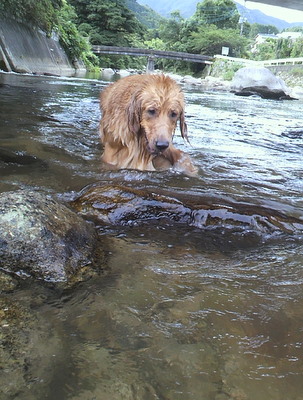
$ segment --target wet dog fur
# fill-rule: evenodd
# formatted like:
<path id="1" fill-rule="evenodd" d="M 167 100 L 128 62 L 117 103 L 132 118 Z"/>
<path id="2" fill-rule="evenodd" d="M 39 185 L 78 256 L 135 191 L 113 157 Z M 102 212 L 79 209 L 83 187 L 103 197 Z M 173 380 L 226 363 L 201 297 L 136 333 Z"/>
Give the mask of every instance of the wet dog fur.
<path id="1" fill-rule="evenodd" d="M 172 167 L 191 175 L 196 174 L 196 169 L 192 163 L 190 157 L 185 153 L 173 146 L 172 141 L 178 121 L 182 137 L 187 140 L 187 127 L 184 117 L 184 97 L 181 89 L 173 79 L 164 75 L 149 75 L 132 75 L 121 79 L 105 88 L 101 94 L 101 106 L 102 118 L 100 124 L 100 132 L 103 149 L 102 161 L 112 167 L 119 168 L 129 168 L 143 170 L 158 170 L 167 169 Z"/>

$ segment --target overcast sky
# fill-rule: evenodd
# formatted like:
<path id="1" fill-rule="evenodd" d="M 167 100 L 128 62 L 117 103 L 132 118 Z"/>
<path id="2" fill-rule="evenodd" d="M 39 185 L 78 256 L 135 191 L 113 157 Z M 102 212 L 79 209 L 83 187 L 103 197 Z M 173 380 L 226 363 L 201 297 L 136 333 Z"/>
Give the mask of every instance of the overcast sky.
<path id="1" fill-rule="evenodd" d="M 303 11 L 301 11 L 293 10 L 282 7 L 271 6 L 260 3 L 252 2 L 253 1 L 235 0 L 238 2 L 243 5 L 244 5 L 249 9 L 257 9 L 268 15 L 284 20 L 288 22 L 303 22 Z"/>

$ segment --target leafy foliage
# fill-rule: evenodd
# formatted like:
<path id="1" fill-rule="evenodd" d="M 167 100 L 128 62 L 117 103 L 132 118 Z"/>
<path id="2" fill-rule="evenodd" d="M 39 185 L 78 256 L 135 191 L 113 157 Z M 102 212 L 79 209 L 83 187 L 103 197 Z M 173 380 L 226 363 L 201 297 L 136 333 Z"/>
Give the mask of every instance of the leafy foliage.
<path id="1" fill-rule="evenodd" d="M 250 25 L 250 30 L 249 28 L 248 36 L 253 39 L 259 34 L 275 34 L 279 33 L 279 29 L 272 25 L 264 25 L 256 23 Z"/>
<path id="2" fill-rule="evenodd" d="M 205 0 L 198 4 L 196 12 L 191 19 L 184 19 L 179 12 L 172 13 L 171 18 L 161 24 L 159 31 L 159 36 L 167 45 L 167 50 L 185 51 L 209 55 L 221 54 L 222 46 L 230 47 L 231 55 L 240 56 L 244 54 L 248 43 L 246 38 L 240 35 L 238 24 L 239 15 L 235 5 L 232 0 Z"/>
<path id="3" fill-rule="evenodd" d="M 146 30 L 133 13 L 126 6 L 124 1 L 120 0 L 92 0 L 88 2 L 85 0 L 71 0 L 71 2 L 74 6 L 78 15 L 78 22 L 81 24 L 86 23 L 86 30 L 89 35 L 92 44 L 97 44 L 121 46 L 131 46 L 135 38 L 138 37 L 143 39 L 144 34 Z"/>
<path id="4" fill-rule="evenodd" d="M 294 41 L 288 38 L 273 39 L 269 38 L 263 43 L 258 46 L 256 51 L 254 54 L 254 59 L 259 60 L 277 59 L 293 57 L 303 57 L 303 35 L 302 37 Z"/>
<path id="5" fill-rule="evenodd" d="M 180 49 L 183 37 L 185 23 L 185 19 L 181 16 L 179 11 L 171 13 L 171 18 L 165 20 L 160 24 L 159 33 L 160 38 L 168 45 L 167 51 L 170 48 L 175 50 Z"/>
<path id="6" fill-rule="evenodd" d="M 302 37 L 296 40 L 293 44 L 290 56 L 293 57 L 303 57 L 303 35 Z"/>
<path id="7" fill-rule="evenodd" d="M 218 29 L 213 25 L 210 27 L 200 27 L 197 32 L 193 32 L 191 35 L 191 49 L 195 52 L 203 54 L 213 55 L 217 54 L 221 54 L 222 46 L 227 47 L 231 50 L 229 55 L 237 57 L 241 57 L 245 50 L 247 43 L 247 39 L 239 35 L 238 32 L 233 29 Z"/>
<path id="8" fill-rule="evenodd" d="M 73 7 L 67 3 L 65 1 L 63 5 L 60 9 L 57 14 L 57 25 L 55 29 L 59 34 L 60 42 L 65 49 L 70 59 L 74 61 L 81 58 L 89 69 L 93 69 L 98 64 L 98 60 L 96 56 L 92 53 L 90 44 L 88 40 L 79 31 L 74 21 L 76 20 L 77 16 Z"/>
<path id="9" fill-rule="evenodd" d="M 204 25 L 214 25 L 220 29 L 233 29 L 238 23 L 240 15 L 239 14 L 236 5 L 233 0 L 205 0 L 202 2 L 197 4 L 196 14 L 192 17 Z"/>
<path id="10" fill-rule="evenodd" d="M 51 33 L 52 30 L 57 22 L 57 10 L 61 8 L 64 0 L 1 0 L 0 5 L 0 12 L 4 13 L 17 19 L 28 23 L 31 25 L 36 26 L 40 28 L 47 33 Z"/>
<path id="11" fill-rule="evenodd" d="M 257 60 L 263 60 L 274 59 L 276 58 L 275 55 L 276 41 L 273 39 L 267 39 L 265 42 L 258 45 L 257 49 L 254 54 L 254 59 Z"/>
<path id="12" fill-rule="evenodd" d="M 303 78 L 303 69 L 300 67 L 296 67 L 294 68 L 290 71 L 291 75 L 297 78 Z"/>
<path id="13" fill-rule="evenodd" d="M 87 0 L 70 0 L 76 10 L 78 18 L 79 29 L 81 33 L 86 35 L 92 44 L 99 44 L 116 46 L 137 47 L 144 47 L 144 40 L 147 30 L 137 18 L 133 12 L 127 8 L 124 0 L 92 0 L 88 2 Z M 141 59 L 135 59 L 128 56 L 100 56 L 100 62 L 103 67 L 121 68 L 142 68 L 146 62 Z"/>
<path id="14" fill-rule="evenodd" d="M 75 23 L 77 16 L 72 6 L 65 0 L 1 0 L 0 7 L 0 12 L 35 27 L 39 28 L 49 35 L 54 31 L 58 32 L 60 42 L 66 51 L 71 61 L 82 59 L 89 69 L 93 69 L 98 63 L 97 57 L 92 53 L 90 44 L 79 31 Z"/>

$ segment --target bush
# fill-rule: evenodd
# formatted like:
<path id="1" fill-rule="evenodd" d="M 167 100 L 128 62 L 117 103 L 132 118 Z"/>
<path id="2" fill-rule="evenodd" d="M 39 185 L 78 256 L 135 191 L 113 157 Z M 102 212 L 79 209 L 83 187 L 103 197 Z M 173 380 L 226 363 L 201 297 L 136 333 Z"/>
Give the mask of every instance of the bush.
<path id="1" fill-rule="evenodd" d="M 232 80 L 234 76 L 234 75 L 239 69 L 243 67 L 243 64 L 241 63 L 232 62 L 227 60 L 217 59 L 212 66 L 211 75 L 215 77 L 221 77 L 225 80 Z"/>
<path id="2" fill-rule="evenodd" d="M 294 68 L 290 71 L 290 73 L 293 77 L 302 78 L 303 76 L 303 64 L 300 68 L 299 66 Z"/>
<path id="3" fill-rule="evenodd" d="M 74 22 L 71 22 L 76 19 L 76 15 L 73 7 L 66 3 L 65 2 L 63 6 L 57 13 L 57 18 L 58 22 L 55 29 L 59 34 L 59 39 L 61 44 L 65 50 L 69 57 L 72 62 L 74 62 L 79 59 L 81 59 L 89 70 L 95 69 L 99 64 L 98 57 L 93 54 L 91 50 L 91 46 L 89 42 L 89 38 L 86 36 L 85 38 L 79 31 Z"/>
<path id="4" fill-rule="evenodd" d="M 54 26 L 57 22 L 57 11 L 63 4 L 63 0 L 0 0 L 0 11 L 5 14 L 20 21 L 39 28 L 48 34 L 50 34 Z"/>
<path id="5" fill-rule="evenodd" d="M 239 69 L 243 67 L 243 64 L 237 63 L 231 62 L 233 63 L 226 63 L 226 70 L 223 75 L 223 79 L 228 81 L 232 80 L 235 74 Z"/>

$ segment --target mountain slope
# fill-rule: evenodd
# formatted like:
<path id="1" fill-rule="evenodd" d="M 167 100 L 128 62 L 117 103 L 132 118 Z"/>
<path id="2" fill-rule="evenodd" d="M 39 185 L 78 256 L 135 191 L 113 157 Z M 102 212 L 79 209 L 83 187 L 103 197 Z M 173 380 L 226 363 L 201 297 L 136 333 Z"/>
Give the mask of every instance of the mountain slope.
<path id="1" fill-rule="evenodd" d="M 159 23 L 163 18 L 161 15 L 147 5 L 144 5 L 140 4 L 135 0 L 125 0 L 126 7 L 135 13 L 135 14 L 137 18 L 141 23 L 149 28 L 156 28 L 159 24 Z"/>
<path id="2" fill-rule="evenodd" d="M 196 6 L 199 0 L 169 0 L 165 1 L 161 0 L 137 0 L 138 3 L 147 5 L 152 8 L 161 15 L 165 17 L 169 17 L 170 13 L 174 11 L 179 10 L 183 17 L 187 18 L 193 15 L 196 9 Z"/>
<path id="3" fill-rule="evenodd" d="M 291 27 L 292 26 L 298 26 L 303 25 L 303 23 L 296 23 L 292 24 L 285 21 L 265 14 L 258 10 L 252 10 L 248 9 L 241 5 L 237 3 L 236 2 L 238 10 L 241 16 L 245 18 L 247 22 L 251 23 L 256 23 L 264 25 L 273 25 L 279 29 L 280 30 Z"/>
<path id="4" fill-rule="evenodd" d="M 161 0 L 136 0 L 141 4 L 146 4 L 157 12 L 161 15 L 165 17 L 169 17 L 170 13 L 173 11 L 179 10 L 183 17 L 187 18 L 193 15 L 196 9 L 196 6 L 199 0 L 168 0 L 164 2 Z M 249 23 L 257 23 L 265 25 L 274 25 L 280 30 L 293 26 L 303 26 L 303 22 L 301 23 L 289 23 L 283 20 L 276 18 L 270 16 L 265 14 L 258 10 L 250 10 L 246 8 L 238 3 L 236 3 L 239 12 L 242 16 L 246 18 Z"/>

